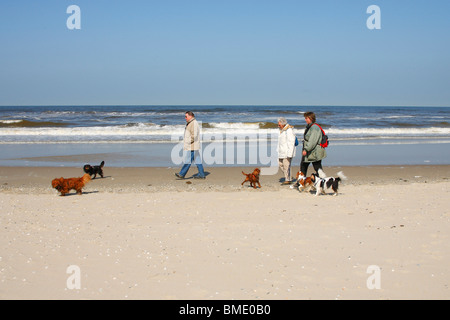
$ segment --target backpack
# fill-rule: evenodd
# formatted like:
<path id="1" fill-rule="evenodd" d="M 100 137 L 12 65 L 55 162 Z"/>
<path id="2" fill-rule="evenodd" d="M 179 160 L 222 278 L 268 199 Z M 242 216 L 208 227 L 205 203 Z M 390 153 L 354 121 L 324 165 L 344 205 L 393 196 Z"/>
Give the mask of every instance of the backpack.
<path id="1" fill-rule="evenodd" d="M 320 146 L 324 148 L 328 147 L 329 143 L 328 137 L 325 133 L 323 129 L 322 130 L 321 126 L 316 123 L 313 123 L 316 125 L 321 129 L 322 133 L 322 140 L 320 144 Z"/>

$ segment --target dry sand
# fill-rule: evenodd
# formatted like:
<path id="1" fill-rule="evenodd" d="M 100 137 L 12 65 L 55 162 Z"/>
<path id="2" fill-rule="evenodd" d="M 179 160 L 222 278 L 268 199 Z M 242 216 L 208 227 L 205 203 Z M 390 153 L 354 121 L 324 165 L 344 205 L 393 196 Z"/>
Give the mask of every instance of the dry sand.
<path id="1" fill-rule="evenodd" d="M 206 180 L 175 180 L 176 168 L 105 168 L 105 178 L 95 179 L 85 187 L 83 195 L 58 196 L 50 184 L 52 178 L 82 176 L 81 168 L 0 167 L 0 299 L 324 299 L 448 299 L 450 280 L 449 204 L 450 166 L 326 167 L 329 176 L 341 170 L 350 178 L 341 185 L 341 194 L 336 197 L 329 195 L 316 196 L 280 185 L 281 174 L 261 177 L 262 188 L 256 190 L 240 183 L 245 179 L 240 171 L 250 172 L 252 168 L 208 168 L 209 174 Z M 69 266 L 79 267 L 80 289 L 70 287 L 78 273 L 66 272 Z M 376 284 L 379 279 L 380 288 L 369 289 L 367 283 Z M 373 265 L 378 272 L 368 272 Z"/>

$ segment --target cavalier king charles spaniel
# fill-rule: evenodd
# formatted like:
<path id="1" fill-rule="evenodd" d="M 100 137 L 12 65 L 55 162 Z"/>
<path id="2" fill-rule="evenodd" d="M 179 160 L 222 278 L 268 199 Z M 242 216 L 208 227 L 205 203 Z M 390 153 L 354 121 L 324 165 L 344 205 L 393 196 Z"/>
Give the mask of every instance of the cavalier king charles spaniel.
<path id="1" fill-rule="evenodd" d="M 293 189 L 293 188 L 298 187 L 298 190 L 301 191 L 308 191 L 312 188 L 310 187 L 314 187 L 314 184 L 311 178 L 312 177 L 307 177 L 302 173 L 304 172 L 298 171 L 296 177 L 296 184 L 290 187 Z"/>

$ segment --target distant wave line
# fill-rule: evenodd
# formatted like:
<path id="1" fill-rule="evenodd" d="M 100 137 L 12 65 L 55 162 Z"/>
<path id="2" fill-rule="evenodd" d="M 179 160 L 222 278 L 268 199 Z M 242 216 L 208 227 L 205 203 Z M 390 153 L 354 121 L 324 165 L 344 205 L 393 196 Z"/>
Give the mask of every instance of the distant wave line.
<path id="1" fill-rule="evenodd" d="M 444 139 L 440 140 L 432 137 L 427 138 L 413 139 L 414 140 L 406 139 L 399 139 L 393 138 L 392 140 L 386 139 L 387 140 L 381 139 L 337 139 L 332 141 L 331 147 L 335 146 L 360 145 L 412 145 L 416 144 L 418 145 L 426 143 L 429 144 L 450 144 L 450 139 Z M 84 140 L 52 141 L 13 141 L 9 142 L 5 141 L 0 141 L 0 145 L 16 145 L 39 144 L 43 145 L 56 144 L 179 144 L 183 142 L 180 140 L 176 141 L 172 140 Z M 232 141 L 222 140 L 202 141 L 203 146 L 210 143 L 212 143 L 228 145 L 228 143 L 234 144 L 235 143 L 241 144 L 254 143 L 276 143 L 276 140 L 260 140 L 256 139 L 252 140 L 246 139 L 237 139 Z"/>
<path id="2" fill-rule="evenodd" d="M 185 125 L 168 125 L 146 124 L 129 125 L 107 126 L 77 127 L 0 127 L 0 136 L 88 136 L 150 136 L 173 135 L 183 134 Z M 407 128 L 403 127 L 397 128 L 392 127 L 388 128 L 324 128 L 329 137 L 353 136 L 357 137 L 366 136 L 384 136 L 388 135 L 399 136 L 429 135 L 434 136 L 450 135 L 450 128 L 446 127 Z M 257 122 L 255 123 L 217 123 L 209 124 L 202 129 L 202 134 L 214 134 L 218 135 L 223 134 L 278 134 L 279 130 L 273 127 L 273 125 L 268 125 Z M 303 136 L 303 128 L 294 130 L 297 136 Z"/>

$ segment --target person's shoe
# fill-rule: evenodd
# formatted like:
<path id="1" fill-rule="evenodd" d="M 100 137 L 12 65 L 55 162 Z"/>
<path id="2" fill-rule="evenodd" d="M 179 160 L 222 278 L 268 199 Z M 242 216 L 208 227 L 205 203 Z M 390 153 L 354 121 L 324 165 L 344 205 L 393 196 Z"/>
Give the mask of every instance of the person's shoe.
<path id="1" fill-rule="evenodd" d="M 180 175 L 179 173 L 175 173 L 175 176 L 179 178 L 180 179 L 184 179 L 184 176 Z"/>
<path id="2" fill-rule="evenodd" d="M 291 183 L 291 181 L 285 181 L 281 184 L 284 185 L 290 185 Z"/>
<path id="3" fill-rule="evenodd" d="M 196 175 L 192 176 L 195 178 L 193 179 L 204 179 L 207 177 L 203 176 Z"/>

